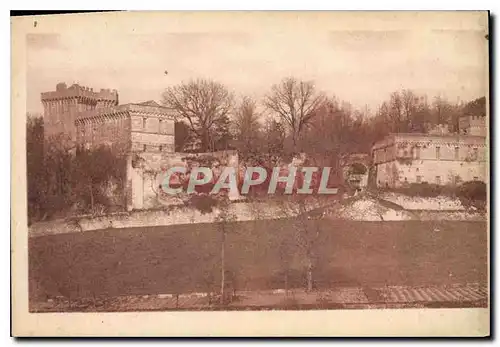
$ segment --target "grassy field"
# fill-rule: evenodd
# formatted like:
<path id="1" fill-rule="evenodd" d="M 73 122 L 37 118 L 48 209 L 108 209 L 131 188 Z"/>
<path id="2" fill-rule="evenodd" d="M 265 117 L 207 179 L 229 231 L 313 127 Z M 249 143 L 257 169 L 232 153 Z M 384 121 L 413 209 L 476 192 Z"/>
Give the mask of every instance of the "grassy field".
<path id="1" fill-rule="evenodd" d="M 29 261 L 30 295 L 32 299 L 58 295 L 80 297 L 106 295 L 172 293 L 217 291 L 220 281 L 220 263 L 221 233 L 213 223 L 162 227 L 119 229 L 36 237 L 29 240 Z M 343 286 L 420 285 L 474 282 L 487 282 L 487 240 L 486 223 L 470 222 L 426 222 L 416 221 L 394 222 L 363 222 L 322 220 L 311 222 L 310 230 L 319 230 L 318 242 L 314 248 L 314 284 L 316 288 L 333 288 Z M 226 257 L 228 286 L 241 290 L 284 288 L 284 272 L 289 272 L 288 284 L 290 288 L 305 287 L 306 278 L 304 249 L 297 244 L 291 220 L 233 222 L 227 236 Z"/>

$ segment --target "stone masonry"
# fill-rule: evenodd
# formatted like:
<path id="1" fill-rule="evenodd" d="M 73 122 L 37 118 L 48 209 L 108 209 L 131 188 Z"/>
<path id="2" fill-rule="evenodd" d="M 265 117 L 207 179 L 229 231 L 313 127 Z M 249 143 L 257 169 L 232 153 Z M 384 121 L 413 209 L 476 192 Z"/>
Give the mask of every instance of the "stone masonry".
<path id="1" fill-rule="evenodd" d="M 68 88 L 65 83 L 58 83 L 55 91 L 42 93 L 41 98 L 44 108 L 44 123 L 45 139 L 63 134 L 72 145 L 80 145 L 88 148 L 103 145 L 121 146 L 127 153 L 136 152 L 174 152 L 174 128 L 175 118 L 171 112 L 154 101 L 118 105 L 118 94 L 117 90 L 102 89 L 98 92 L 94 92 L 93 89 L 75 84 Z"/>
<path id="2" fill-rule="evenodd" d="M 487 161 L 486 140 L 483 136 L 443 135 L 415 134 L 410 133 L 408 134 L 391 134 L 383 140 L 376 143 L 372 148 L 373 160 L 376 170 L 376 185 L 382 187 L 400 187 L 412 183 L 429 183 L 441 185 L 458 184 L 462 182 L 475 180 L 486 181 L 487 177 Z"/>
<path id="3" fill-rule="evenodd" d="M 76 142 L 76 128 L 75 121 L 83 113 L 93 111 L 97 114 L 101 110 L 110 108 L 118 105 L 118 94 L 116 90 L 102 89 L 95 93 L 93 89 L 74 84 L 68 88 L 65 83 L 60 83 L 56 85 L 56 90 L 42 93 L 41 100 L 44 107 L 44 124 L 45 138 L 61 134 L 65 134 L 72 143 Z"/>
<path id="4" fill-rule="evenodd" d="M 41 94 L 41 100 L 44 106 L 44 135 L 45 139 L 55 138 L 58 143 L 62 144 L 70 149 L 80 145 L 88 149 L 104 145 L 109 146 L 127 156 L 126 175 L 127 210 L 145 208 L 142 203 L 145 183 L 141 182 L 133 184 L 135 171 L 132 167 L 132 157 L 148 154 L 159 154 L 161 159 L 174 154 L 175 148 L 175 118 L 172 112 L 154 101 L 118 105 L 118 91 L 106 89 L 95 92 L 90 88 L 74 84 L 68 88 L 65 83 L 58 83 L 55 91 L 46 92 Z M 165 163 L 169 161 L 164 159 Z"/>

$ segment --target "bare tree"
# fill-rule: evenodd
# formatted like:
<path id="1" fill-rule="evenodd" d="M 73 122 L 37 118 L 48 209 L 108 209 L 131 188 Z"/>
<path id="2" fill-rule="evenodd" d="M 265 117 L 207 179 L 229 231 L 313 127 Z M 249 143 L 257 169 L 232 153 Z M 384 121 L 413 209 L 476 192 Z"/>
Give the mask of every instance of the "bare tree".
<path id="1" fill-rule="evenodd" d="M 302 150 L 308 153 L 308 157 L 315 160 L 316 164 L 338 168 L 339 161 L 342 156 L 349 153 L 358 152 L 366 152 L 370 151 L 373 140 L 368 113 L 368 109 L 362 110 L 356 110 L 349 104 L 345 102 L 341 102 L 334 98 L 328 98 L 317 111 L 317 115 L 311 120 L 309 126 L 301 137 L 300 143 Z"/>
<path id="2" fill-rule="evenodd" d="M 302 132 L 307 126 L 325 100 L 323 94 L 318 94 L 315 89 L 314 84 L 310 82 L 299 81 L 294 78 L 290 77 L 282 80 L 279 84 L 273 85 L 271 92 L 264 98 L 264 103 L 267 108 L 278 115 L 284 123 L 288 125 L 293 144 L 293 151 L 296 150 L 298 140 Z"/>
<path id="3" fill-rule="evenodd" d="M 439 95 L 434 97 L 433 104 L 433 120 L 435 124 L 447 124 L 449 128 L 452 132 L 458 132 L 458 127 L 459 117 L 461 113 L 467 113 L 467 110 L 463 108 L 456 104 L 452 104 L 445 98 Z"/>
<path id="4" fill-rule="evenodd" d="M 191 143 L 192 139 L 190 126 L 183 121 L 176 121 L 174 127 L 175 125 L 175 151 L 178 152 L 183 152 Z"/>
<path id="5" fill-rule="evenodd" d="M 234 131 L 239 153 L 243 159 L 247 159 L 251 155 L 259 152 L 259 144 L 261 125 L 259 122 L 260 115 L 257 111 L 257 105 L 255 101 L 249 97 L 244 97 L 236 110 L 235 114 Z"/>
<path id="6" fill-rule="evenodd" d="M 227 233 L 232 230 L 232 223 L 236 220 L 236 216 L 230 210 L 230 205 L 229 201 L 226 197 L 222 197 L 219 204 L 220 212 L 216 217 L 215 221 L 221 234 L 221 274 L 220 301 L 221 305 L 227 304 L 226 281 L 227 281 L 226 276 L 226 249 Z"/>
<path id="7" fill-rule="evenodd" d="M 163 104 L 167 107 L 173 110 L 181 117 L 187 121 L 192 131 L 200 141 L 200 149 L 203 153 L 212 149 L 214 142 L 213 136 L 216 131 L 218 126 L 228 115 L 232 108 L 233 102 L 233 96 L 223 84 L 211 80 L 203 79 L 191 80 L 191 81 L 167 88 L 163 95 Z"/>
<path id="8" fill-rule="evenodd" d="M 316 196 L 292 194 L 283 197 L 283 200 L 278 200 L 278 206 L 282 217 L 289 219 L 291 223 L 280 246 L 280 258 L 285 271 L 285 295 L 288 291 L 288 272 L 292 256 L 291 251 L 302 256 L 306 264 L 306 290 L 311 293 L 314 288 L 314 281 L 313 274 L 318 255 L 317 248 L 319 244 L 321 233 L 321 220 L 324 215 L 322 208 L 318 208 L 321 204 Z"/>
<path id="9" fill-rule="evenodd" d="M 264 151 L 261 151 L 268 154 L 268 158 L 266 158 L 269 164 L 275 165 L 283 155 L 284 150 L 285 138 L 285 130 L 282 124 L 274 119 L 268 117 L 265 122 L 263 134 L 263 143 Z"/>
<path id="10" fill-rule="evenodd" d="M 389 115 L 391 122 L 393 132 L 402 132 L 403 130 L 404 115 L 403 106 L 403 102 L 402 97 L 399 92 L 393 92 L 390 97 L 389 105 Z"/>
<path id="11" fill-rule="evenodd" d="M 395 132 L 423 132 L 425 127 L 424 126 L 428 118 L 429 110 L 426 97 L 415 94 L 412 90 L 404 89 L 402 90 L 391 93 L 389 101 L 383 103 L 379 109 L 378 114 L 390 124 L 390 131 Z"/>

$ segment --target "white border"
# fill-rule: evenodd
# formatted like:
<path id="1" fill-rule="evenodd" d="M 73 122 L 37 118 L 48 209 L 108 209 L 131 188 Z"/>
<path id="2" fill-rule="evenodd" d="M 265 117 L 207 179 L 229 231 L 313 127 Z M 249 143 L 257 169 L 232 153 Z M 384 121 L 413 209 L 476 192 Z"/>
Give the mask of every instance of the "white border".
<path id="1" fill-rule="evenodd" d="M 328 10 L 350 10 L 361 9 L 365 10 L 374 9 L 378 10 L 389 9 L 398 9 L 405 10 L 418 9 L 423 10 L 490 9 L 497 13 L 498 2 L 490 1 L 454 1 L 449 3 L 450 7 L 433 1 L 403 2 L 397 1 L 379 1 L 375 2 L 365 1 L 351 1 L 329 6 L 323 1 L 311 0 L 306 2 L 302 1 L 266 1 L 252 1 L 247 4 L 228 1 L 212 1 L 208 3 L 201 1 L 186 1 L 176 4 L 172 2 L 168 6 L 156 9 L 182 10 L 195 9 L 208 9 L 212 10 L 225 9 L 239 10 L 244 9 L 265 10 L 279 9 Z M 0 129 L 4 133 L 0 137 L 2 151 L 3 167 L 2 174 L 3 182 L 8 182 L 4 187 L 1 202 L 2 212 L 5 216 L 4 220 L 8 220 L 10 216 L 10 190 L 10 164 L 8 168 L 4 163 L 10 163 L 10 122 L 8 121 L 10 113 L 10 55 L 3 55 L 6 72 L 4 82 L 4 89 L 2 94 L 5 100 L 2 104 L 5 109 L 5 114 L 2 119 L 3 125 Z M 86 9 L 104 7 L 112 10 L 113 6 L 106 5 L 101 1 L 89 0 L 82 3 L 71 3 L 60 1 L 43 1 L 43 7 L 47 9 L 65 8 Z M 152 2 L 142 1 L 120 1 L 119 5 L 131 10 L 150 9 L 157 5 Z M 4 328 L 10 324 L 10 302 L 7 303 L 7 295 L 11 287 L 3 286 L 4 302 L 2 321 Z M 10 47 L 10 24 L 5 17 L 1 31 L 4 42 L 4 47 Z M 40 2 L 28 1 L 16 1 L 16 9 L 32 9 L 42 5 Z M 9 234 L 10 224 L 1 236 L 5 238 L 3 244 L 9 244 Z M 9 268 L 10 258 L 9 262 L 5 261 L 1 263 L 5 270 L 5 277 L 10 270 Z M 496 92 L 493 100 L 499 100 Z M 11 253 L 4 250 L 5 257 Z M 499 130 L 499 121 L 494 130 Z M 499 148 L 496 140 L 493 146 Z M 495 44 L 498 39 L 495 34 Z M 8 336 L 5 332 L 1 336 Z"/>

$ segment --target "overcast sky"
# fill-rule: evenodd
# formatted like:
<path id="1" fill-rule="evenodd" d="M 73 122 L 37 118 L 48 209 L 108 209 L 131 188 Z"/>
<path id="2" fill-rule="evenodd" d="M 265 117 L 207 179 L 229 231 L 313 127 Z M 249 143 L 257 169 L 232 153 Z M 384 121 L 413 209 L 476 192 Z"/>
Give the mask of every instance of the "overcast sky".
<path id="1" fill-rule="evenodd" d="M 307 30 L 309 24 L 303 19 L 300 26 L 257 25 L 253 27 L 230 27 L 226 30 L 206 31 L 194 27 L 187 31 L 152 32 L 105 30 L 96 35 L 78 29 L 55 33 L 32 34 L 27 36 L 27 112 L 41 112 L 40 92 L 54 90 L 57 82 L 76 83 L 97 89 L 103 88 L 118 89 L 121 103 L 138 102 L 152 99 L 160 101 L 162 92 L 166 86 L 199 77 L 212 78 L 225 84 L 237 95 L 261 96 L 283 77 L 290 76 L 315 81 L 317 88 L 351 103 L 360 109 L 367 105 L 372 111 L 395 90 L 407 88 L 431 97 L 440 94 L 455 102 L 458 98 L 466 102 L 486 94 L 485 81 L 487 48 L 486 31 L 463 25 L 460 20 L 445 29 L 439 29 L 439 23 L 432 28 L 423 30 L 417 25 L 405 26 L 405 19 L 397 18 L 386 22 L 383 28 L 348 28 L 325 26 Z"/>

